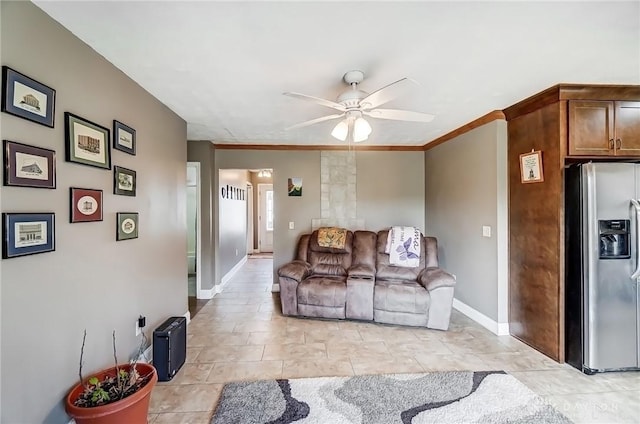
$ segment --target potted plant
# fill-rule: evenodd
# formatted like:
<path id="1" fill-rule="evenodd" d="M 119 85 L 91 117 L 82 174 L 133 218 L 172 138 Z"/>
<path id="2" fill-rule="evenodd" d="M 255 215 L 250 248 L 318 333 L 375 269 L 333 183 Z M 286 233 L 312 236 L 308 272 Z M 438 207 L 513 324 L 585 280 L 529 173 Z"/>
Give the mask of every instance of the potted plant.
<path id="1" fill-rule="evenodd" d="M 66 398 L 65 407 L 68 414 L 75 420 L 76 424 L 146 424 L 151 392 L 157 381 L 157 373 L 154 367 L 149 364 L 137 362 L 137 359 L 144 350 L 145 342 L 144 334 L 138 354 L 134 360 L 127 364 L 118 364 L 116 352 L 115 330 L 113 334 L 113 350 L 115 366 L 98 372 L 85 379 L 82 375 L 83 356 L 86 334 L 85 329 L 81 350 L 79 371 L 80 383 L 73 387 Z"/>

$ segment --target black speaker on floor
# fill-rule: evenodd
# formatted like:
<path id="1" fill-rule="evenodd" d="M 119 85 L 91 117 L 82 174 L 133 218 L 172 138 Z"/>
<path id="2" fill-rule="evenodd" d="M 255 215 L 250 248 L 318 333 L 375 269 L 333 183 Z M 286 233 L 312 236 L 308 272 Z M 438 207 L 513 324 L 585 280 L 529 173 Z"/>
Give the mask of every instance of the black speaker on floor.
<path id="1" fill-rule="evenodd" d="M 186 347 L 187 331 L 186 318 L 181 316 L 176 317 L 171 317 L 154 330 L 153 337 L 153 364 L 157 371 L 159 381 L 170 381 L 186 361 Z"/>

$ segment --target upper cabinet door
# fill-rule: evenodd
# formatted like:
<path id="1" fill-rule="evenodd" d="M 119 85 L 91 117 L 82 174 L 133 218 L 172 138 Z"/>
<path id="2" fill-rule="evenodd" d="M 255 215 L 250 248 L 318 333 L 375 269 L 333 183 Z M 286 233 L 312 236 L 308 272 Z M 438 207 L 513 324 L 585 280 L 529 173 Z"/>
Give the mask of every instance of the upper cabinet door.
<path id="1" fill-rule="evenodd" d="M 616 155 L 623 156 L 640 156 L 640 102 L 619 101 L 615 103 L 615 143 Z"/>
<path id="2" fill-rule="evenodd" d="M 569 106 L 569 126 L 568 130 L 569 138 L 569 155 L 582 156 L 613 155 L 615 147 L 613 119 L 614 119 L 614 102 L 610 101 L 592 101 L 572 100 L 568 102 Z"/>

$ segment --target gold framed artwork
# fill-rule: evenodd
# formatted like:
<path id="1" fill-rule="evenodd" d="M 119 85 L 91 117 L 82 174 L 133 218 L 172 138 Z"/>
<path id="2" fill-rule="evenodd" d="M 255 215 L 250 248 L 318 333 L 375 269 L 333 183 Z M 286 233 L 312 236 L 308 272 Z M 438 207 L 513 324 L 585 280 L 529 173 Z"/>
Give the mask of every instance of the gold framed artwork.
<path id="1" fill-rule="evenodd" d="M 521 154 L 519 158 L 520 159 L 521 181 L 523 183 L 534 183 L 543 182 L 544 180 L 541 151 L 532 151 L 528 153 Z"/>

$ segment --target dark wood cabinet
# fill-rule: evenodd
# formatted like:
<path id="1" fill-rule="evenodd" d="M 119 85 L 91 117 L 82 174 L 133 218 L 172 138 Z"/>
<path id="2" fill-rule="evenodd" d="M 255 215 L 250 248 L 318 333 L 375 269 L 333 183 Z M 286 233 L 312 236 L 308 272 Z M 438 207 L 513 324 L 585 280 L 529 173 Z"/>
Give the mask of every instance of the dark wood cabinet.
<path id="1" fill-rule="evenodd" d="M 559 362 L 564 362 L 565 351 L 564 328 L 565 305 L 564 292 L 565 284 L 564 169 L 568 163 L 596 159 L 605 157 L 610 160 L 640 158 L 640 86 L 603 86 L 560 84 L 507 108 L 503 112 L 508 122 L 509 215 L 509 324 L 510 334 Z M 521 182 L 519 155 L 533 151 L 542 151 L 544 182 L 527 184 Z"/>
<path id="2" fill-rule="evenodd" d="M 640 156 L 640 102 L 622 101 L 568 100 L 568 156 Z"/>

